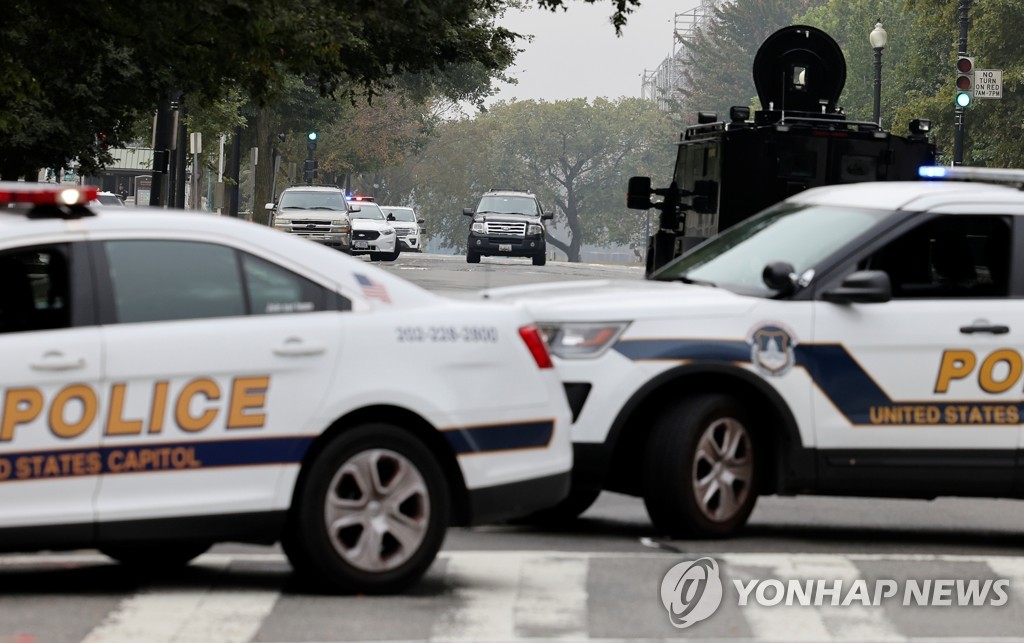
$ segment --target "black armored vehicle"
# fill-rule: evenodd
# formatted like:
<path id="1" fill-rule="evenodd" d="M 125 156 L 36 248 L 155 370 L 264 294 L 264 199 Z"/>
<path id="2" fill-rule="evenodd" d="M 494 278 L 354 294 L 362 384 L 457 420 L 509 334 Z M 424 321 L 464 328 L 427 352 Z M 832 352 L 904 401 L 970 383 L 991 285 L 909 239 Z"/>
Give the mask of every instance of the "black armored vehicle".
<path id="1" fill-rule="evenodd" d="M 652 189 L 650 177 L 633 177 L 628 181 L 627 208 L 660 210 L 658 230 L 648 240 L 647 271 L 648 275 L 698 243 L 796 192 L 821 185 L 886 180 L 916 180 L 919 166 L 935 164 L 935 146 L 927 139 L 931 123 L 919 118 L 909 123 L 910 135 L 904 138 L 883 130 L 878 123 L 848 120 L 837 102 L 846 81 L 846 63 L 840 47 L 827 33 L 811 26 L 793 25 L 775 32 L 760 46 L 753 63 L 753 77 L 762 109 L 753 114 L 748 106 L 732 107 L 726 121 L 711 113 L 698 113 L 698 123 L 682 132 L 672 182 L 668 188 Z M 663 198 L 652 202 L 652 194 Z"/>

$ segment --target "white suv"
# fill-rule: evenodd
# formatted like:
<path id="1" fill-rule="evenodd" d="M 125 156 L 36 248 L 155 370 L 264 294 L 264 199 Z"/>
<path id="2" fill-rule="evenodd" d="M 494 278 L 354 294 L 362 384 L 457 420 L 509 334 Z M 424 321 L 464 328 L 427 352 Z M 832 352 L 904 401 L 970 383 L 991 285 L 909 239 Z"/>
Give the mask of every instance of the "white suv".
<path id="1" fill-rule="evenodd" d="M 642 496 L 655 526 L 664 533 L 689 537 L 730 535 L 744 524 L 759 494 L 823 494 L 930 498 L 940 496 L 1024 497 L 1020 451 L 1024 411 L 1024 192 L 1024 171 L 994 171 L 965 168 L 921 168 L 924 174 L 1008 181 L 1012 186 L 970 182 L 895 182 L 840 185 L 806 190 L 703 243 L 642 281 L 576 282 L 492 290 L 488 298 L 525 301 L 544 332 L 574 410 L 573 440 L 576 457 L 573 496 L 560 510 L 563 517 L 582 512 L 602 488 Z"/>
<path id="2" fill-rule="evenodd" d="M 0 183 L 0 507 L 0 552 L 93 547 L 140 569 L 186 563 L 216 542 L 280 543 L 298 572 L 337 591 L 392 592 L 417 580 L 432 563 L 449 525 L 467 525 L 513 517 L 560 501 L 568 491 L 571 460 L 568 405 L 539 332 L 522 309 L 442 298 L 360 260 L 256 224 L 206 214 L 87 206 L 96 188 L 71 189 L 32 183 Z"/>
<path id="3" fill-rule="evenodd" d="M 425 220 L 416 216 L 416 211 L 412 207 L 389 206 L 381 206 L 382 211 L 395 230 L 402 251 L 423 252 L 424 241 L 421 227 Z"/>

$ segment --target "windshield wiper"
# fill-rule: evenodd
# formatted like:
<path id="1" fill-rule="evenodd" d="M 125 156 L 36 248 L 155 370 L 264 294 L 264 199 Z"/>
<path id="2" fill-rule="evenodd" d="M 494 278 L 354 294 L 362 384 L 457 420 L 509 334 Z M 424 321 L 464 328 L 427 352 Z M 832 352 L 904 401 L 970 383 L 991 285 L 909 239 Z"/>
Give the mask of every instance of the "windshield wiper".
<path id="1" fill-rule="evenodd" d="M 314 206 L 308 209 L 318 210 L 322 210 L 341 211 L 340 209 L 328 206 Z"/>
<path id="2" fill-rule="evenodd" d="M 679 281 L 686 284 L 697 285 L 703 285 L 711 287 L 717 287 L 717 285 L 713 282 L 705 280 L 693 279 L 684 274 L 674 278 L 673 281 Z"/>
<path id="3" fill-rule="evenodd" d="M 283 209 L 287 210 L 290 209 L 299 209 L 304 210 L 308 208 L 301 206 L 294 206 L 288 205 L 290 206 L 283 206 L 282 210 Z"/>

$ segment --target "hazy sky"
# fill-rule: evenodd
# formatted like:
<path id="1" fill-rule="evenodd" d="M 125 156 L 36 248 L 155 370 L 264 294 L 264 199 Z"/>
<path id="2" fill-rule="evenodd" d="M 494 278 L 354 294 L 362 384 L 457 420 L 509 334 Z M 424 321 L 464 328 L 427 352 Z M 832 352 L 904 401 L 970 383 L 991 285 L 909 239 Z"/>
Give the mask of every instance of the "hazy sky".
<path id="1" fill-rule="evenodd" d="M 621 37 L 617 37 L 609 19 L 613 9 L 611 0 L 599 0 L 593 5 L 577 0 L 568 0 L 569 10 L 552 12 L 535 8 L 521 12 L 511 12 L 501 21 L 501 25 L 518 33 L 535 35 L 533 42 L 522 44 L 523 50 L 509 74 L 519 80 L 518 85 L 504 85 L 495 100 L 529 99 L 554 101 L 571 98 L 639 96 L 643 71 L 655 69 L 672 51 L 675 14 L 693 9 L 699 0 L 642 0 L 642 4 L 630 17 Z"/>

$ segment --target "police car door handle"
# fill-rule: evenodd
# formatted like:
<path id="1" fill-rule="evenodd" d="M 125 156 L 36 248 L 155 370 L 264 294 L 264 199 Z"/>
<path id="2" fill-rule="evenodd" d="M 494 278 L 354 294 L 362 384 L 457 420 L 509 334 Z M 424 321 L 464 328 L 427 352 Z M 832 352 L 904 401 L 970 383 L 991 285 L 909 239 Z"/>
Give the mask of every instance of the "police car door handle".
<path id="1" fill-rule="evenodd" d="M 314 356 L 322 354 L 326 351 L 326 347 L 322 345 L 305 344 L 300 338 L 292 337 L 287 339 L 284 343 L 278 346 L 274 349 L 274 353 L 279 356 L 291 357 Z"/>
<path id="2" fill-rule="evenodd" d="M 1009 327 L 1004 325 L 993 325 L 986 322 L 975 322 L 973 325 L 960 327 L 960 332 L 964 334 L 986 333 L 999 335 L 1009 333 Z"/>
<path id="3" fill-rule="evenodd" d="M 34 370 L 41 371 L 67 371 L 81 368 L 85 366 L 85 360 L 82 358 L 72 358 L 66 357 L 63 353 L 56 351 L 49 351 L 43 355 L 40 360 L 30 363 L 30 367 Z"/>

